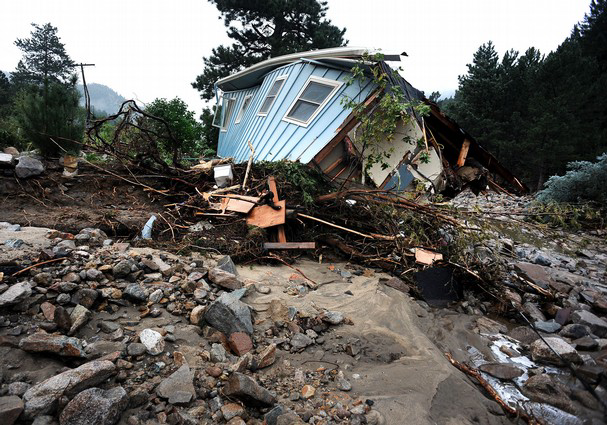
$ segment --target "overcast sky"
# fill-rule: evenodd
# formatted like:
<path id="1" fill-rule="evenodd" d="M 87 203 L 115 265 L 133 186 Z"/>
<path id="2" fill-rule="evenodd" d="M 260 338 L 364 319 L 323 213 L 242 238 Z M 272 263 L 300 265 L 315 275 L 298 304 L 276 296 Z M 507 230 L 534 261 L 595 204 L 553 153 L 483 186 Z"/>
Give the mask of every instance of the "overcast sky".
<path id="1" fill-rule="evenodd" d="M 0 70 L 13 71 L 22 54 L 14 45 L 14 39 L 29 37 L 32 22 L 40 24 L 49 22 L 56 27 L 69 55 L 77 62 L 96 63 L 95 67 L 85 69 L 87 81 L 108 85 L 126 98 L 133 98 L 145 103 L 157 97 L 182 97 L 198 115 L 204 104 L 190 84 L 202 70 L 202 57 L 210 54 L 212 48 L 229 40 L 216 8 L 205 0 L 14 0 L 3 2 L 0 17 Z M 336 25 L 347 28 L 346 37 L 352 46 L 379 48 L 386 53 L 409 53 L 402 63 L 405 77 L 415 86 L 428 94 L 432 92 L 451 93 L 457 88 L 457 76 L 466 73 L 466 64 L 471 62 L 473 54 L 482 43 L 492 40 L 501 55 L 511 47 L 522 52 L 532 45 L 544 53 L 554 50 L 569 34 L 574 24 L 581 20 L 589 7 L 590 0 L 329 0 L 328 16 Z"/>

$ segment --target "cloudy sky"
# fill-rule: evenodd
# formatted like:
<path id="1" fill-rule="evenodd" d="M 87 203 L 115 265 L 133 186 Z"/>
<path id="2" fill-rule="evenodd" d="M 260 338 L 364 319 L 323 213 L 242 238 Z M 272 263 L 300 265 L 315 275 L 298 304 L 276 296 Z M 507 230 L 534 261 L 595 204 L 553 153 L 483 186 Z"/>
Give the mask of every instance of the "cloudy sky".
<path id="1" fill-rule="evenodd" d="M 181 97 L 198 113 L 204 104 L 190 84 L 202 70 L 202 57 L 210 54 L 212 47 L 229 42 L 216 8 L 205 0 L 15 0 L 4 2 L 0 16 L 0 70 L 13 71 L 22 54 L 14 45 L 14 39 L 28 37 L 31 30 L 30 23 L 50 23 L 58 28 L 61 39 L 73 60 L 97 65 L 86 70 L 87 81 L 108 85 L 126 98 L 133 98 L 145 103 L 157 97 Z M 511 48 L 522 51 L 533 45 L 545 54 L 556 48 L 588 10 L 590 0 L 329 0 L 328 16 L 336 25 L 347 28 L 346 37 L 352 46 L 379 48 L 386 53 L 407 52 L 409 56 L 402 62 L 406 77 L 413 85 L 427 93 L 438 90 L 442 93 L 452 93 L 457 86 L 457 76 L 466 73 L 466 64 L 471 62 L 473 54 L 482 43 L 492 40 L 501 54 Z"/>

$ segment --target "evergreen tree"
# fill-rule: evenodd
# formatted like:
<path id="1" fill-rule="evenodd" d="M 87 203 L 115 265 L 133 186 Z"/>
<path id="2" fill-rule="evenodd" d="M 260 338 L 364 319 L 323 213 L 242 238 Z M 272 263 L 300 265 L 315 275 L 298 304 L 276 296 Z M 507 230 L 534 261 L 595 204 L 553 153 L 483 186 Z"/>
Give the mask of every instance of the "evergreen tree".
<path id="1" fill-rule="evenodd" d="M 0 71 L 0 118 L 7 117 L 5 116 L 9 115 L 13 92 L 12 86 L 10 81 L 4 72 Z"/>
<path id="2" fill-rule="evenodd" d="M 265 1 L 233 0 L 208 0 L 216 5 L 228 30 L 228 36 L 235 42 L 230 46 L 220 46 L 214 49 L 211 56 L 203 58 L 205 69 L 192 85 L 201 92 L 201 97 L 208 100 L 214 96 L 214 83 L 219 79 L 268 58 L 301 51 L 341 46 L 347 43 L 343 38 L 345 31 L 333 25 L 325 18 L 328 7 L 326 1 L 310 0 L 269 0 Z"/>
<path id="3" fill-rule="evenodd" d="M 16 71 L 12 73 L 12 77 L 13 83 L 20 86 L 30 84 L 41 85 L 45 85 L 51 82 L 69 83 L 72 77 L 74 64 L 66 52 L 63 44 L 57 34 L 57 28 L 48 23 L 42 26 L 32 23 L 34 29 L 31 33 L 31 37 L 24 39 L 16 39 L 15 44 L 23 53 L 23 57 L 17 65 Z"/>

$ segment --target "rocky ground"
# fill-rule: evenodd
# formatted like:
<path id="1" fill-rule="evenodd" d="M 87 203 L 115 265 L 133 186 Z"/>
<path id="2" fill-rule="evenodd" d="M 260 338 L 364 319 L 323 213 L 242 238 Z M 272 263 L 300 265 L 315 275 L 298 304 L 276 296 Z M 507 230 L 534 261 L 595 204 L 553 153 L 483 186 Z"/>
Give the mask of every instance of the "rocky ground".
<path id="1" fill-rule="evenodd" d="M 228 256 L 176 255 L 109 237 L 100 229 L 86 228 L 76 233 L 4 223 L 0 225 L 0 349 L 2 360 L 0 395 L 1 423 L 70 424 L 299 424 L 435 424 L 499 424 L 523 421 L 505 413 L 490 395 L 448 361 L 445 352 L 475 368 L 505 402 L 544 423 L 576 424 L 604 422 L 607 379 L 607 287 L 606 283 L 607 249 L 604 233 L 550 231 L 523 221 L 527 200 L 495 195 L 477 198 L 465 193 L 451 203 L 462 211 L 486 211 L 461 221 L 471 232 L 482 227 L 486 237 L 479 252 L 491 262 L 499 258 L 507 266 L 500 303 L 489 301 L 476 291 L 464 287 L 461 300 L 441 309 L 415 297 L 403 280 L 326 255 L 323 260 L 301 259 L 293 266 L 235 265 Z M 26 269 L 41 260 L 47 263 Z"/>

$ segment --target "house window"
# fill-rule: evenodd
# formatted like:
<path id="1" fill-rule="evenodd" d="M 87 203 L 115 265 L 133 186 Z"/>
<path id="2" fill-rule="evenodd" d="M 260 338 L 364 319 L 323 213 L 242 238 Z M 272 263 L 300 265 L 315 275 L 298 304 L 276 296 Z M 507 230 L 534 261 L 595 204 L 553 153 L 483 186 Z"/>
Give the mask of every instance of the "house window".
<path id="1" fill-rule="evenodd" d="M 253 96 L 249 95 L 245 97 L 241 107 L 237 116 L 235 120 L 235 124 L 241 123 L 240 122 L 249 105 Z"/>
<path id="2" fill-rule="evenodd" d="M 227 98 L 223 100 L 225 101 L 225 103 L 224 112 L 222 122 L 221 130 L 223 131 L 227 131 L 227 127 L 229 124 L 234 107 L 235 102 L 235 98 Z"/>
<path id="3" fill-rule="evenodd" d="M 291 122 L 299 125 L 306 126 L 310 123 L 341 85 L 341 82 L 315 77 L 310 77 L 294 102 L 289 109 L 284 118 L 285 121 Z"/>
<path id="4" fill-rule="evenodd" d="M 221 117 L 222 113 L 223 97 L 220 97 L 219 101 L 214 109 L 214 115 L 213 119 L 212 126 L 217 127 L 221 127 Z"/>
<path id="5" fill-rule="evenodd" d="M 275 80 L 268 93 L 259 111 L 258 115 L 263 115 L 263 116 L 267 115 L 271 107 L 279 93 L 281 88 L 282 87 L 287 76 L 286 75 L 280 76 Z"/>

